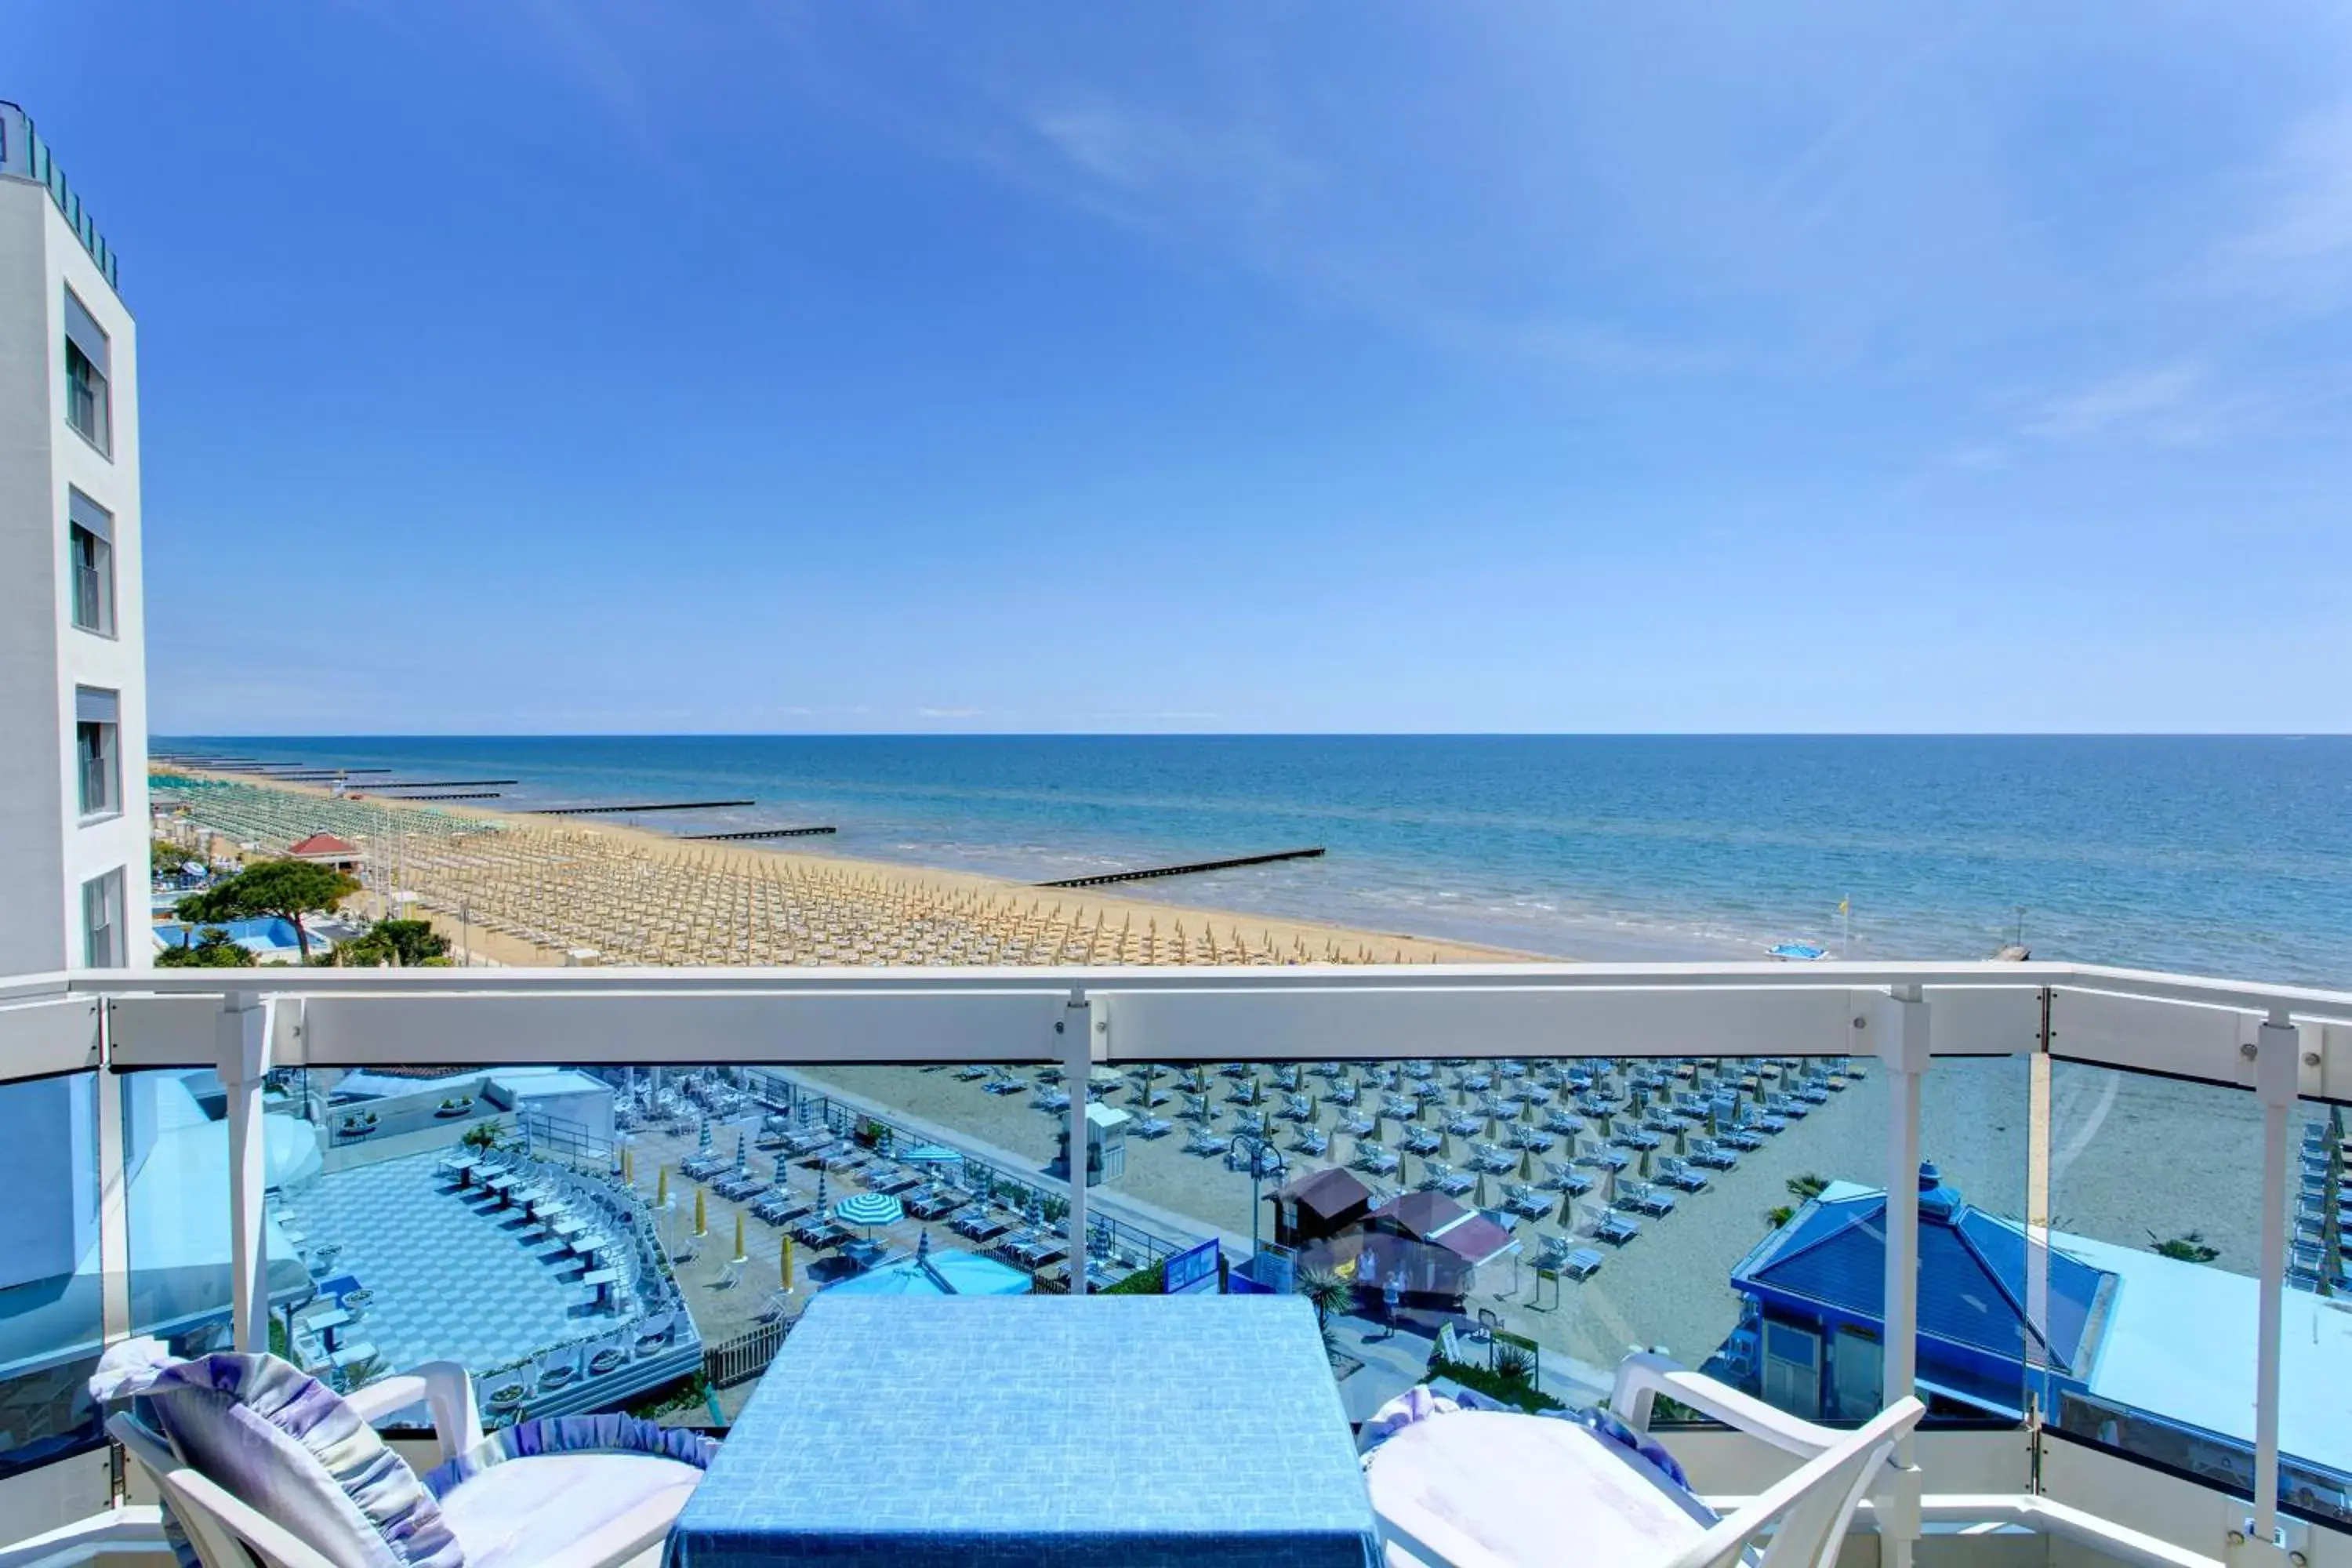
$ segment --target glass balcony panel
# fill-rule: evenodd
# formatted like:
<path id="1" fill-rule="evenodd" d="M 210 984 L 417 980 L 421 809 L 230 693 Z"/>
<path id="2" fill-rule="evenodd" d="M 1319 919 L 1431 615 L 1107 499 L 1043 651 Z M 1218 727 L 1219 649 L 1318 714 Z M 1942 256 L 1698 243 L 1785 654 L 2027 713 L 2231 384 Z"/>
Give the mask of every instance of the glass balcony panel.
<path id="1" fill-rule="evenodd" d="M 436 1358 L 457 1360 L 473 1373 L 487 1422 L 618 1408 L 677 1423 L 723 1423 L 740 1407 L 809 1298 L 829 1288 L 1016 1292 L 1067 1289 L 1066 1189 L 1051 1173 L 1059 1121 L 1047 1112 L 1059 1074 L 1037 1068 L 793 1068 L 649 1066 L 289 1071 L 272 1088 L 306 1132 L 316 1163 L 278 1188 L 272 1212 L 307 1282 L 298 1300 L 279 1303 L 277 1339 L 294 1360 L 341 1386 Z M 969 1095 L 1003 1107 L 1020 1131 L 1002 1142 L 962 1138 L 925 1114 L 929 1104 Z"/>
<path id="2" fill-rule="evenodd" d="M 231 1342 L 232 1263 L 227 1101 L 218 1076 L 209 1069 L 157 1069 L 122 1074 L 118 1087 L 123 1101 L 126 1220 L 131 1321 L 133 1332 L 165 1339 L 177 1353 L 193 1355 L 229 1348 Z M 316 1163 L 306 1156 L 310 1131 L 274 1095 L 266 1103 L 264 1135 L 268 1140 L 265 1240 L 271 1301 L 279 1310 L 299 1300 L 309 1289 L 286 1207 L 287 1192 Z"/>
<path id="3" fill-rule="evenodd" d="M 2048 1424 L 2067 1438 L 2158 1467 L 2239 1499 L 2251 1497 L 2263 1220 L 2263 1111 L 2247 1091 L 2060 1061 L 2052 1065 L 2049 1129 L 2052 1356 L 2034 1371 Z M 2322 1516 L 2352 1521 L 2343 1506 L 2347 1455 L 2326 1434 L 2343 1432 L 2333 1391 L 2346 1341 L 2329 1345 L 2323 1331 L 2344 1319 L 2309 1290 L 2290 1290 L 2282 1385 L 2284 1440 L 2312 1463 L 2283 1465 L 2283 1489 Z M 2315 1112 L 2299 1118 L 2289 1180 L 2298 1182 L 2305 1131 L 2322 1120 Z"/>
<path id="4" fill-rule="evenodd" d="M 2287 1288 L 2282 1304 L 2282 1406 L 2280 1500 L 2289 1510 L 2341 1529 L 2352 1528 L 2352 1419 L 2346 1416 L 2342 1369 L 2352 1363 L 2352 1113 L 2344 1105 L 2305 1100 L 2291 1112 L 2287 1187 L 2289 1241 Z"/>
<path id="5" fill-rule="evenodd" d="M 0 1178 L 9 1200 L 0 1206 L 0 1478 L 94 1447 L 102 1440 L 101 1415 L 84 1389 L 100 1352 L 103 1326 L 103 1267 L 100 1247 L 100 1192 L 94 1073 L 0 1084 Z"/>

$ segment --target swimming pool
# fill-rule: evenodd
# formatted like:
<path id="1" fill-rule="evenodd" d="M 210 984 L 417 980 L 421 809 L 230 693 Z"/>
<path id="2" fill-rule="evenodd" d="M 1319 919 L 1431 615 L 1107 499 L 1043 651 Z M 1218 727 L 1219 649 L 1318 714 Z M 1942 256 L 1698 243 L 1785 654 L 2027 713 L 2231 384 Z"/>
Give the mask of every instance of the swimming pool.
<path id="1" fill-rule="evenodd" d="M 258 917 L 219 923 L 233 941 L 257 952 L 272 952 L 299 947 L 294 922 L 281 917 Z M 167 946 L 188 946 L 195 930 L 209 929 L 209 925 L 193 928 L 182 922 L 158 922 L 153 929 L 158 941 Z"/>

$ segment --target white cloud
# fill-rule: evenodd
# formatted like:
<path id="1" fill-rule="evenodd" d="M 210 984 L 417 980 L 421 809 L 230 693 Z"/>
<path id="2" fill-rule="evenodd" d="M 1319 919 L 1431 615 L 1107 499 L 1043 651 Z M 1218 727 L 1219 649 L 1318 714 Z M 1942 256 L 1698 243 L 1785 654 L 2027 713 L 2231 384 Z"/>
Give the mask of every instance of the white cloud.
<path id="1" fill-rule="evenodd" d="M 2204 371 L 2194 363 L 2178 363 L 2116 375 L 2045 403 L 2030 414 L 2020 427 L 2027 435 L 2057 441 L 2117 433 L 2153 433 L 2186 410 L 2204 383 Z"/>
<path id="2" fill-rule="evenodd" d="M 2305 118 L 2292 126 L 2256 180 L 2258 216 L 2248 228 L 2221 245 L 2207 268 L 2208 281 L 2224 290 L 2251 295 L 2297 310 L 2330 311 L 2352 305 L 2352 101 Z"/>

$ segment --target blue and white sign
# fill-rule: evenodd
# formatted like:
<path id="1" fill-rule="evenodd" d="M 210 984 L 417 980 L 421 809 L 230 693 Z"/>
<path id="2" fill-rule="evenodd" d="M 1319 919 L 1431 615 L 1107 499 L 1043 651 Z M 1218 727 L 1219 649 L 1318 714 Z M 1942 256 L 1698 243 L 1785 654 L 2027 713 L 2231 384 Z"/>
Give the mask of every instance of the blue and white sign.
<path id="1" fill-rule="evenodd" d="M 1219 1260 L 1219 1243 L 1213 1238 L 1185 1251 L 1171 1256 L 1164 1265 L 1163 1293 L 1170 1295 L 1191 1293 L 1215 1293 L 1218 1289 Z"/>

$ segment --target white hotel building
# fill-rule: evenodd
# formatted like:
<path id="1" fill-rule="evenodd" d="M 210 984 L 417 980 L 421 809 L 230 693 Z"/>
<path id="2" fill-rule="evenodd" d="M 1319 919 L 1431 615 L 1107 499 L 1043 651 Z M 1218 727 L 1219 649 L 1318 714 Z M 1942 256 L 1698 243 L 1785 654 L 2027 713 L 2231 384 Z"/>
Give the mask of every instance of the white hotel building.
<path id="1" fill-rule="evenodd" d="M 145 966 L 148 961 L 146 734 L 135 323 L 116 289 L 116 259 L 28 119 L 16 104 L 0 101 L 0 973 Z"/>

